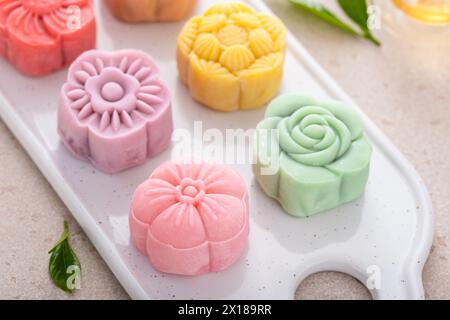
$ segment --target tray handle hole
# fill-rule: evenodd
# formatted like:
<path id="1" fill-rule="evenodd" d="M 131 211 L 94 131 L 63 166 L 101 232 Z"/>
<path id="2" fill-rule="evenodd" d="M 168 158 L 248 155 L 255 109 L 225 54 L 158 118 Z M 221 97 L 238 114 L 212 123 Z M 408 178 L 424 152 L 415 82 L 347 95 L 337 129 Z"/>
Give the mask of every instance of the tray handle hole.
<path id="1" fill-rule="evenodd" d="M 347 274 L 340 272 L 335 272 L 325 271 L 311 274 L 302 281 L 297 288 L 294 299 L 299 300 L 314 300 L 318 299 L 335 300 L 352 300 L 356 299 L 371 300 L 372 296 L 367 287 L 355 278 Z"/>

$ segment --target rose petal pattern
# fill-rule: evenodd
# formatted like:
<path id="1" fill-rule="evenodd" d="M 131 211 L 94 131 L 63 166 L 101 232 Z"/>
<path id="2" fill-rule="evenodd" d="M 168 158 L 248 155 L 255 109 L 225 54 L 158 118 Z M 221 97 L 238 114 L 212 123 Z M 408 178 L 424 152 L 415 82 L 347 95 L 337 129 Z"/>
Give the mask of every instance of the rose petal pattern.
<path id="1" fill-rule="evenodd" d="M 267 195 L 278 200 L 287 213 L 296 216 L 309 216 L 327 210 L 356 199 L 363 193 L 368 177 L 372 147 L 364 136 L 361 121 L 357 113 L 349 107 L 338 101 L 321 101 L 299 94 L 286 94 L 274 100 L 267 108 L 265 119 L 258 125 L 255 143 L 256 163 L 253 169 L 256 179 Z"/>

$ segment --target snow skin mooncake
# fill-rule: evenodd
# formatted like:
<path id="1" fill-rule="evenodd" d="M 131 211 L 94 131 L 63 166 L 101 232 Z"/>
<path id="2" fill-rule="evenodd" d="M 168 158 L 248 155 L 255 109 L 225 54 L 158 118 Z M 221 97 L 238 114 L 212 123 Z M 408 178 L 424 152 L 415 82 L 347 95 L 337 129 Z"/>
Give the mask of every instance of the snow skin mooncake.
<path id="1" fill-rule="evenodd" d="M 189 15 L 196 4 L 198 0 L 106 0 L 114 16 L 123 21 L 128 22 L 156 22 L 177 21 L 182 19 Z"/>
<path id="2" fill-rule="evenodd" d="M 95 48 L 96 36 L 96 26 L 92 0 L 0 0 L 0 56 L 4 57 L 19 70 L 26 75 L 37 76 L 45 75 L 64 67 L 74 61 L 82 52 Z"/>
<path id="3" fill-rule="evenodd" d="M 221 111 L 231 111 L 239 109 L 250 109 L 260 107 L 272 99 L 279 89 L 282 77 L 285 52 L 285 27 L 279 19 L 265 13 L 258 13 L 247 5 L 237 2 L 226 2 L 211 7 L 203 15 L 192 18 L 183 28 L 177 42 L 177 61 L 180 78 L 188 88 L 192 97 L 208 107 Z"/>
<path id="4" fill-rule="evenodd" d="M 364 191 L 368 178 L 372 147 L 363 132 L 362 123 L 357 113 L 350 107 L 340 102 L 331 100 L 319 100 L 300 94 L 286 94 L 272 101 L 266 110 L 265 119 L 257 125 L 255 144 L 256 163 L 253 168 L 256 179 L 266 194 L 280 202 L 285 211 L 294 216 L 309 216 L 335 207 L 358 198 Z"/>
<path id="5" fill-rule="evenodd" d="M 243 253 L 248 241 L 249 226 L 248 215 L 248 198 L 245 184 L 240 175 L 228 166 L 215 164 L 184 162 L 166 162 L 156 169 L 149 178 L 136 189 L 131 206 L 129 220 L 132 241 L 140 252 L 147 256 L 155 269 L 163 272 L 184 275 L 196 275 L 223 270 L 234 264 Z"/>
<path id="6" fill-rule="evenodd" d="M 58 129 L 61 139 L 70 151 L 79 158 L 90 161 L 94 166 L 107 173 L 116 173 L 144 163 L 147 158 L 157 155 L 169 146 L 173 129 L 170 93 L 164 82 L 160 79 L 158 68 L 152 58 L 144 52 L 136 50 L 126 50 L 111 52 L 92 50 L 81 55 L 70 67 L 67 81 L 62 88 L 58 112 Z"/>

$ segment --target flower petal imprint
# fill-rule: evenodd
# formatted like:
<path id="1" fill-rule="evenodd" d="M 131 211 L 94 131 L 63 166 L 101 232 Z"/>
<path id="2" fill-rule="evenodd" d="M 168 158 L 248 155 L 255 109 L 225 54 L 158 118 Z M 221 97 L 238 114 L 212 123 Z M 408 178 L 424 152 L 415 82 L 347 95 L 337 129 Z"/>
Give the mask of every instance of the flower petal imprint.
<path id="1" fill-rule="evenodd" d="M 372 147 L 364 135 L 361 121 L 357 113 L 351 108 L 340 102 L 331 100 L 325 101 L 316 100 L 310 97 L 298 94 L 286 94 L 272 101 L 266 111 L 265 119 L 258 124 L 256 131 L 255 147 L 256 163 L 253 168 L 256 179 L 266 194 L 280 202 L 287 213 L 296 216 L 309 216 L 335 207 L 358 198 L 363 192 L 368 179 L 369 169 Z"/>
<path id="2" fill-rule="evenodd" d="M 185 275 L 197 275 L 224 270 L 236 262 L 247 246 L 249 229 L 248 214 L 248 197 L 245 184 L 240 175 L 228 166 L 203 163 L 166 162 L 155 170 L 150 177 L 137 188 L 133 198 L 129 216 L 131 239 L 139 251 L 148 257 L 154 268 L 162 272 Z"/>
<path id="3" fill-rule="evenodd" d="M 9 60 L 12 65 L 25 74 L 35 76 L 45 75 L 68 65 L 78 57 L 82 52 L 95 48 L 96 34 L 96 26 L 92 0 L 0 0 L 0 55 Z"/>
<path id="4" fill-rule="evenodd" d="M 194 17 L 185 25 L 177 41 L 177 60 L 180 77 L 183 82 L 188 88 L 193 98 L 211 108 L 222 111 L 231 111 L 239 109 L 250 109 L 260 107 L 266 103 L 276 94 L 280 87 L 283 71 L 286 32 L 283 23 L 276 17 L 263 13 L 258 13 L 250 7 L 240 2 L 228 2 L 214 5 L 201 16 Z"/>
<path id="5" fill-rule="evenodd" d="M 169 90 L 159 77 L 159 70 L 152 58 L 144 52 L 135 50 L 124 50 L 115 52 L 93 51 L 82 54 L 70 67 L 67 81 L 62 88 L 61 97 L 58 112 L 58 129 L 61 139 L 70 151 L 79 158 L 91 161 L 94 166 L 107 173 L 115 173 L 143 163 L 149 157 L 157 155 L 169 146 L 173 129 L 170 96 Z"/>

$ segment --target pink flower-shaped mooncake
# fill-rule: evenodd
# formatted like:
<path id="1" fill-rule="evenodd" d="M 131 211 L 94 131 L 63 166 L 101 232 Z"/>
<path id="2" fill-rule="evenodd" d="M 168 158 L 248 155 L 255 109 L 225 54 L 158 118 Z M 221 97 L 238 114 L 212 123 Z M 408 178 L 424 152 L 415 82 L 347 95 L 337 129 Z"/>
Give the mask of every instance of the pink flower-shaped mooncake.
<path id="1" fill-rule="evenodd" d="M 26 74 L 36 76 L 44 75 L 66 66 L 76 59 L 82 52 L 95 48 L 96 29 L 93 5 L 91 0 L 0 0 L 0 55 L 6 57 L 17 69 Z"/>
<path id="2" fill-rule="evenodd" d="M 170 143 L 173 128 L 169 90 L 159 77 L 158 68 L 151 57 L 142 51 L 128 50 L 113 52 L 106 52 L 93 50 L 82 54 L 70 67 L 67 81 L 62 88 L 58 114 L 58 131 L 63 142 L 73 154 L 82 159 L 91 161 L 94 166 L 107 173 L 115 173 L 143 163 L 146 159 L 163 151 Z"/>
<path id="3" fill-rule="evenodd" d="M 169 273 L 187 275 L 196 275 L 223 270 L 236 262 L 246 247 L 248 239 L 248 199 L 245 184 L 239 174 L 229 167 L 224 165 L 167 162 L 156 169 L 149 178 L 137 188 L 133 197 L 129 220 L 132 240 L 139 251 L 148 256 L 151 263 L 157 270 Z"/>

